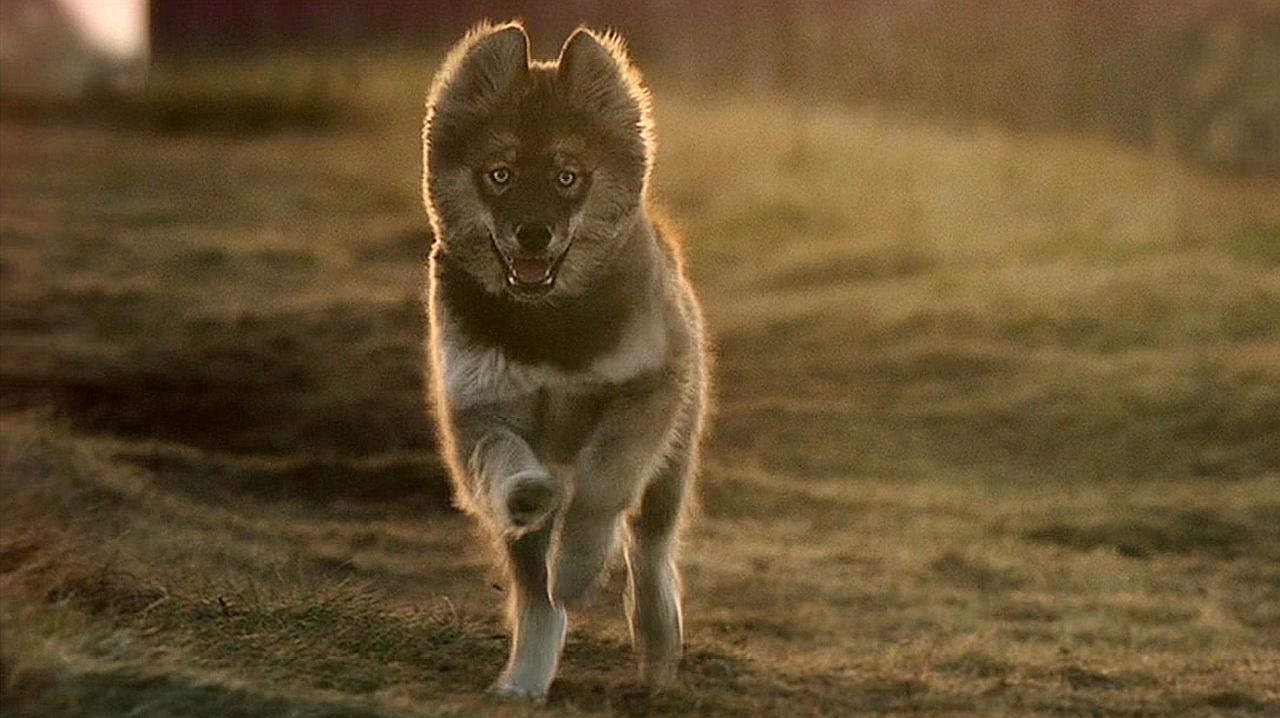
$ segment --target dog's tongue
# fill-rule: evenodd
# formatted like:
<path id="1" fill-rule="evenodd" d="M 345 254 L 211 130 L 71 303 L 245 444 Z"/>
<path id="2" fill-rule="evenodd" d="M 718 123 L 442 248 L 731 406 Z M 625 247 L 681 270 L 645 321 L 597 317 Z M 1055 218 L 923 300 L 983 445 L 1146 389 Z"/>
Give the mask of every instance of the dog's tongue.
<path id="1" fill-rule="evenodd" d="M 516 258 L 510 264 L 516 279 L 523 284 L 536 284 L 545 280 L 551 269 L 551 264 L 549 260 L 533 258 Z"/>

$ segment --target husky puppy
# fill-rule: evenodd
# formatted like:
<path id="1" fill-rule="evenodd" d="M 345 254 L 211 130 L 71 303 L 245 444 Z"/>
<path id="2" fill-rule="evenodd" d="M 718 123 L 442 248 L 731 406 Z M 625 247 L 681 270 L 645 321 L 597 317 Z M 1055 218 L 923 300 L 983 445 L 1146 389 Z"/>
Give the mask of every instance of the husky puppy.
<path id="1" fill-rule="evenodd" d="M 683 272 L 675 237 L 647 201 L 654 146 L 648 94 L 617 35 L 577 29 L 554 61 L 530 61 L 528 36 L 519 24 L 483 25 L 472 30 L 449 54 L 431 86 L 424 131 L 424 200 L 436 241 L 430 257 L 428 293 L 430 386 L 441 446 L 453 480 L 457 504 L 481 521 L 499 542 L 510 579 L 511 657 L 491 691 L 500 695 L 541 701 L 553 679 L 566 634 L 566 610 L 596 583 L 619 542 L 624 544 L 629 583 L 625 607 L 642 676 L 655 683 L 673 679 L 682 650 L 681 588 L 675 557 L 683 509 L 693 477 L 707 382 L 700 309 Z"/>

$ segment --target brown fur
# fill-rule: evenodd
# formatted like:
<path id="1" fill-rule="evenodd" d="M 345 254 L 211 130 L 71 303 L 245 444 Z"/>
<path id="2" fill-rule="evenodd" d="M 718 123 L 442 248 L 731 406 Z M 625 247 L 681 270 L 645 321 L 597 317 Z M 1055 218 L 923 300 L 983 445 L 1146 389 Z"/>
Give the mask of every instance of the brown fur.
<path id="1" fill-rule="evenodd" d="M 501 539 L 512 584 L 511 620 L 514 637 L 511 658 L 493 690 L 502 695 L 541 699 L 554 675 L 566 628 L 566 608 L 595 584 L 624 532 L 630 585 L 626 607 L 643 674 L 655 682 L 673 678 L 681 651 L 680 583 L 676 565 L 678 534 L 695 467 L 706 399 L 706 375 L 700 309 L 684 275 L 675 234 L 650 208 L 648 188 L 655 146 L 648 93 L 617 35 L 579 29 L 566 41 L 556 62 L 530 61 L 524 28 L 510 24 L 475 28 L 451 51 L 431 88 L 424 131 L 424 199 L 435 235 L 428 292 L 430 384 L 444 456 L 455 483 L 457 502 Z"/>

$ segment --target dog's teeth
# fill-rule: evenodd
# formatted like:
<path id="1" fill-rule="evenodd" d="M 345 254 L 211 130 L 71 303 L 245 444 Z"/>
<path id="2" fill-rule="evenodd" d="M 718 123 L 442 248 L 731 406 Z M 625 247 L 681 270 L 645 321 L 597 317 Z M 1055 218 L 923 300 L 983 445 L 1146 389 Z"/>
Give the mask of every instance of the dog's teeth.
<path id="1" fill-rule="evenodd" d="M 541 259 L 514 259 L 511 264 L 512 272 L 520 283 L 527 284 L 536 284 L 544 282 L 550 275 L 551 263 Z"/>

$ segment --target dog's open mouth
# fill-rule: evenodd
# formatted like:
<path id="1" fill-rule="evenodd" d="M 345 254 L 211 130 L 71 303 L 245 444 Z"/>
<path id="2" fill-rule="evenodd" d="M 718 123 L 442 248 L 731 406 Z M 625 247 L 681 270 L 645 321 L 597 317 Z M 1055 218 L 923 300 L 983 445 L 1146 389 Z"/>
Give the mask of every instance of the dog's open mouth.
<path id="1" fill-rule="evenodd" d="M 517 257 L 509 260 L 507 278 L 509 283 L 520 286 L 536 286 L 546 284 L 554 281 L 552 270 L 554 263 L 551 258 L 540 257 L 530 258 Z"/>
<path id="2" fill-rule="evenodd" d="M 506 281 L 509 287 L 523 294 L 540 294 L 550 289 L 554 284 L 557 273 L 569 249 L 568 245 L 557 255 L 509 256 L 498 247 L 494 240 L 493 247 L 506 271 Z"/>

